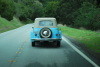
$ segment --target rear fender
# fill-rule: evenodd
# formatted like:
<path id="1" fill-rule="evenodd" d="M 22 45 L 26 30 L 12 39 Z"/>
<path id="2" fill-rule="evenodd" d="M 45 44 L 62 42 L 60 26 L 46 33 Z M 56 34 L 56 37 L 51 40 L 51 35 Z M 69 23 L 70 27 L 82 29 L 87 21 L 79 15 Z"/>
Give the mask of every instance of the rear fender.
<path id="1" fill-rule="evenodd" d="M 62 36 L 61 30 L 60 32 L 58 28 L 50 28 L 52 31 L 52 38 L 61 38 Z M 57 36 L 58 33 L 59 36 Z"/>
<path id="2" fill-rule="evenodd" d="M 60 38 L 62 38 L 62 32 L 60 30 L 59 33 Z"/>

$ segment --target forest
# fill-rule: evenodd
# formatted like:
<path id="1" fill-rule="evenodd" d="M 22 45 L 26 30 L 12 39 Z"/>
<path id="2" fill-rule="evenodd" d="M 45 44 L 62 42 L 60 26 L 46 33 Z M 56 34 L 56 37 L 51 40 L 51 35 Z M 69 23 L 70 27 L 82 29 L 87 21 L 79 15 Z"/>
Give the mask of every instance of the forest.
<path id="1" fill-rule="evenodd" d="M 35 18 L 40 17 L 55 17 L 57 19 L 58 23 L 69 26 L 74 28 L 78 28 L 82 27 L 87 29 L 90 30 L 99 30 L 100 28 L 100 0 L 0 0 L 0 16 L 10 21 L 14 19 L 12 18 L 15 17 L 19 19 L 19 20 L 23 22 L 21 23 L 26 23 L 26 21 L 30 20 L 34 21 Z M 31 21 L 30 23 L 32 23 Z"/>

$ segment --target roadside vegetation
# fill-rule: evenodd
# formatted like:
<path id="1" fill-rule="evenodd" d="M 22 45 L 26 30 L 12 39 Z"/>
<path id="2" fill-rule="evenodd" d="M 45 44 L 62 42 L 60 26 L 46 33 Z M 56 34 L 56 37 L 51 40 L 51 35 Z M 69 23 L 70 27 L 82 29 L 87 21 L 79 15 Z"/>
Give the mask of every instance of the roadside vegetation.
<path id="1" fill-rule="evenodd" d="M 75 39 L 80 41 L 82 43 L 87 47 L 87 49 L 91 50 L 93 52 L 100 54 L 100 32 L 96 32 L 88 30 L 82 30 L 68 27 L 63 26 L 59 26 L 59 27 L 63 33 L 63 34 L 71 37 Z"/>
<path id="2" fill-rule="evenodd" d="M 12 19 L 14 20 L 9 21 L 1 17 L 0 18 L 0 33 L 10 30 L 17 28 L 23 25 L 25 25 L 21 23 L 18 19 L 14 18 Z"/>
<path id="3" fill-rule="evenodd" d="M 71 27 L 78 28 L 83 27 L 89 30 L 99 30 L 100 28 L 100 0 L 0 0 L 0 16 L 10 21 L 13 20 L 13 17 L 17 17 L 21 22 L 22 20 L 22 23 L 28 23 L 25 21 L 30 20 L 34 21 L 35 18 L 40 17 L 55 17 L 59 23 L 63 24 L 67 24 L 66 25 Z"/>

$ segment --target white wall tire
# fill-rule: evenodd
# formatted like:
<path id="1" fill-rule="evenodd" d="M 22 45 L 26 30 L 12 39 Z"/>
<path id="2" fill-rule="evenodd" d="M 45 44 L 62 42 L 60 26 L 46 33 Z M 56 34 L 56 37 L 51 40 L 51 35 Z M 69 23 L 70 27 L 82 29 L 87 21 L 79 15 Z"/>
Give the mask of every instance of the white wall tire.
<path id="1" fill-rule="evenodd" d="M 42 38 L 51 38 L 52 34 L 52 32 L 49 28 L 45 27 L 46 28 L 42 28 L 40 32 L 41 39 Z"/>

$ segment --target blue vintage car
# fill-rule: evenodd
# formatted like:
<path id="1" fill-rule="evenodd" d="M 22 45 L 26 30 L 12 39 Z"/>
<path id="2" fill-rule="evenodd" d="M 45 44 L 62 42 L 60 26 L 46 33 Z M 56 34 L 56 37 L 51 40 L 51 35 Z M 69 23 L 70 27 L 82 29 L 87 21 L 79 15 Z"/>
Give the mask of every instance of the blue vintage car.
<path id="1" fill-rule="evenodd" d="M 36 18 L 35 20 L 34 27 L 31 28 L 33 29 L 30 33 L 30 37 L 32 44 L 32 46 L 35 46 L 35 42 L 47 42 L 45 41 L 52 42 L 56 42 L 58 47 L 60 47 L 60 43 L 62 38 L 62 32 L 60 31 L 59 30 L 57 26 L 57 23 L 55 18 Z"/>

